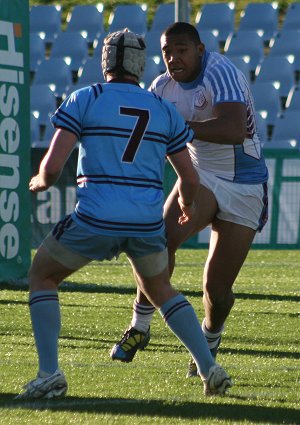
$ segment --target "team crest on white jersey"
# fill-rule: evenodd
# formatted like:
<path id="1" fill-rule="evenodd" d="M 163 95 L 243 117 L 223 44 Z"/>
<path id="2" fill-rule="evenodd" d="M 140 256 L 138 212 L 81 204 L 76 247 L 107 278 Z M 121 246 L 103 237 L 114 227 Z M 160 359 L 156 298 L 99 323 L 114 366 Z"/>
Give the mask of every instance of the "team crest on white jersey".
<path id="1" fill-rule="evenodd" d="M 201 89 L 195 93 L 194 103 L 194 107 L 201 110 L 205 109 L 208 103 L 208 102 L 204 94 L 204 91 Z"/>

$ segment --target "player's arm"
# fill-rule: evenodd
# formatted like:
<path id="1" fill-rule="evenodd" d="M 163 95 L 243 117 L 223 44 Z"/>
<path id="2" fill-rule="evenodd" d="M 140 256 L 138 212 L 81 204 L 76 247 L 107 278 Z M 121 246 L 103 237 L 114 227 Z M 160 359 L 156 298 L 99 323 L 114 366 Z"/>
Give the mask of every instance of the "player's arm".
<path id="1" fill-rule="evenodd" d="M 222 144 L 242 144 L 247 134 L 247 112 L 245 104 L 237 102 L 224 102 L 216 104 L 213 108 L 213 118 L 203 121 L 189 121 L 188 124 L 193 130 L 197 139 L 213 143 Z"/>
<path id="2" fill-rule="evenodd" d="M 77 136 L 69 131 L 62 129 L 57 129 L 53 137 L 48 150 L 41 162 L 39 169 L 39 173 L 31 178 L 29 185 L 30 191 L 35 192 L 44 191 L 46 190 L 57 181 L 62 171 L 64 166 L 72 151 L 77 141 Z"/>
<path id="3" fill-rule="evenodd" d="M 187 149 L 186 148 L 181 151 L 175 154 L 168 156 L 168 159 L 175 171 L 178 177 L 177 183 L 179 195 L 178 202 L 183 214 L 179 218 L 178 223 L 183 224 L 190 220 L 194 212 L 194 200 L 195 200 L 199 185 L 199 177 L 193 166 Z"/>

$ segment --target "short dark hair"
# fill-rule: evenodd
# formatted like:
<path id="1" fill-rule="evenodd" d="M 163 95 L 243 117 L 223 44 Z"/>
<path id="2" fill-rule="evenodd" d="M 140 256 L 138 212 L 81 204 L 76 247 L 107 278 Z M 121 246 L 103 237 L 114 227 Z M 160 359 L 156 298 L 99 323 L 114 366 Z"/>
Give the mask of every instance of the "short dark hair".
<path id="1" fill-rule="evenodd" d="M 188 23 L 184 22 L 174 22 L 176 23 L 172 24 L 165 29 L 162 35 L 168 36 L 173 35 L 183 35 L 183 34 L 187 35 L 190 39 L 192 41 L 196 44 L 200 44 L 201 42 L 200 36 L 196 28 L 192 25 Z"/>

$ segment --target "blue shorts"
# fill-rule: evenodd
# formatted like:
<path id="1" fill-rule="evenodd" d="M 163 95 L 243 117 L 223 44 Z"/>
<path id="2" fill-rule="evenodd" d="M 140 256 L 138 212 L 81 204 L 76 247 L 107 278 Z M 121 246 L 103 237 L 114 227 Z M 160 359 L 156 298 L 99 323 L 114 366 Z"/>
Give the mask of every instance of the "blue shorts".
<path id="1" fill-rule="evenodd" d="M 137 272 L 143 276 L 148 277 L 161 273 L 168 265 L 168 256 L 166 246 L 166 238 L 164 234 L 158 236 L 146 238 L 105 236 L 100 234 L 91 233 L 86 229 L 80 226 L 68 215 L 55 226 L 51 233 L 49 233 L 43 242 L 43 246 L 47 249 L 51 257 L 68 268 L 74 271 L 94 260 L 102 261 L 105 260 L 111 260 L 124 252 Z"/>

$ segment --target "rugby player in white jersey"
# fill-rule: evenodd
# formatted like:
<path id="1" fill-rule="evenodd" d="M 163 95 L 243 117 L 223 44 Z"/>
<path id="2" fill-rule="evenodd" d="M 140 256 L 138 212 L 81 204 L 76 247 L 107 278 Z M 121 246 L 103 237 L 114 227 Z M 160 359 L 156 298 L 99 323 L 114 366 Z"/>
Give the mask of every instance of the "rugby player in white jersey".
<path id="1" fill-rule="evenodd" d="M 29 187 L 32 192 L 45 191 L 57 181 L 73 148 L 79 142 L 77 174 L 77 203 L 74 211 L 58 223 L 42 243 L 37 252 L 29 272 L 30 297 L 29 304 L 32 324 L 39 362 L 38 376 L 24 386 L 24 391 L 16 397 L 21 400 L 62 397 L 67 391 L 67 382 L 58 362 L 58 341 L 61 323 L 58 295 L 58 286 L 65 278 L 93 260 L 110 260 L 125 251 L 132 266 L 138 284 L 160 313 L 165 322 L 187 348 L 195 359 L 201 374 L 205 395 L 224 394 L 231 385 L 230 377 L 213 359 L 194 310 L 188 301 L 170 285 L 163 208 L 164 201 L 163 184 L 165 158 L 168 158 L 178 176 L 178 189 L 177 202 L 182 212 L 178 218 L 180 225 L 184 226 L 192 219 L 199 178 L 192 165 L 186 144 L 193 141 L 193 133 L 175 107 L 155 94 L 142 89 L 138 84 L 144 69 L 146 56 L 144 40 L 140 37 L 126 29 L 109 35 L 105 38 L 102 56 L 102 67 L 106 83 L 93 85 L 74 92 L 62 104 L 51 119 L 56 130 L 48 150 L 40 165 L 39 173 L 30 180 Z"/>
<path id="2" fill-rule="evenodd" d="M 256 233 L 261 231 L 267 220 L 267 189 L 268 171 L 261 150 L 261 144 L 257 131 L 253 102 L 248 83 L 244 75 L 224 56 L 216 52 L 207 52 L 194 26 L 183 22 L 177 22 L 166 29 L 161 36 L 161 49 L 167 71 L 152 82 L 150 90 L 171 101 L 188 122 L 195 132 L 194 142 L 188 146 L 191 159 L 200 179 L 199 189 L 195 205 L 196 213 L 186 226 L 178 226 L 180 210 L 176 201 L 178 194 L 178 184 L 176 184 L 165 203 L 164 211 L 168 240 L 170 275 L 175 267 L 175 253 L 182 243 L 208 226 L 211 226 L 208 256 L 205 264 L 203 278 L 203 300 L 205 315 L 202 326 L 212 354 L 216 358 L 224 325 L 234 303 L 233 284 L 246 258 Z M 150 338 L 150 325 L 154 309 L 143 294 L 139 290 L 133 305 L 133 316 L 130 326 L 121 339 L 111 350 L 111 356 L 114 360 L 131 361 L 137 350 L 145 348 Z M 195 362 L 191 358 L 187 376 L 196 376 L 198 372 Z"/>

